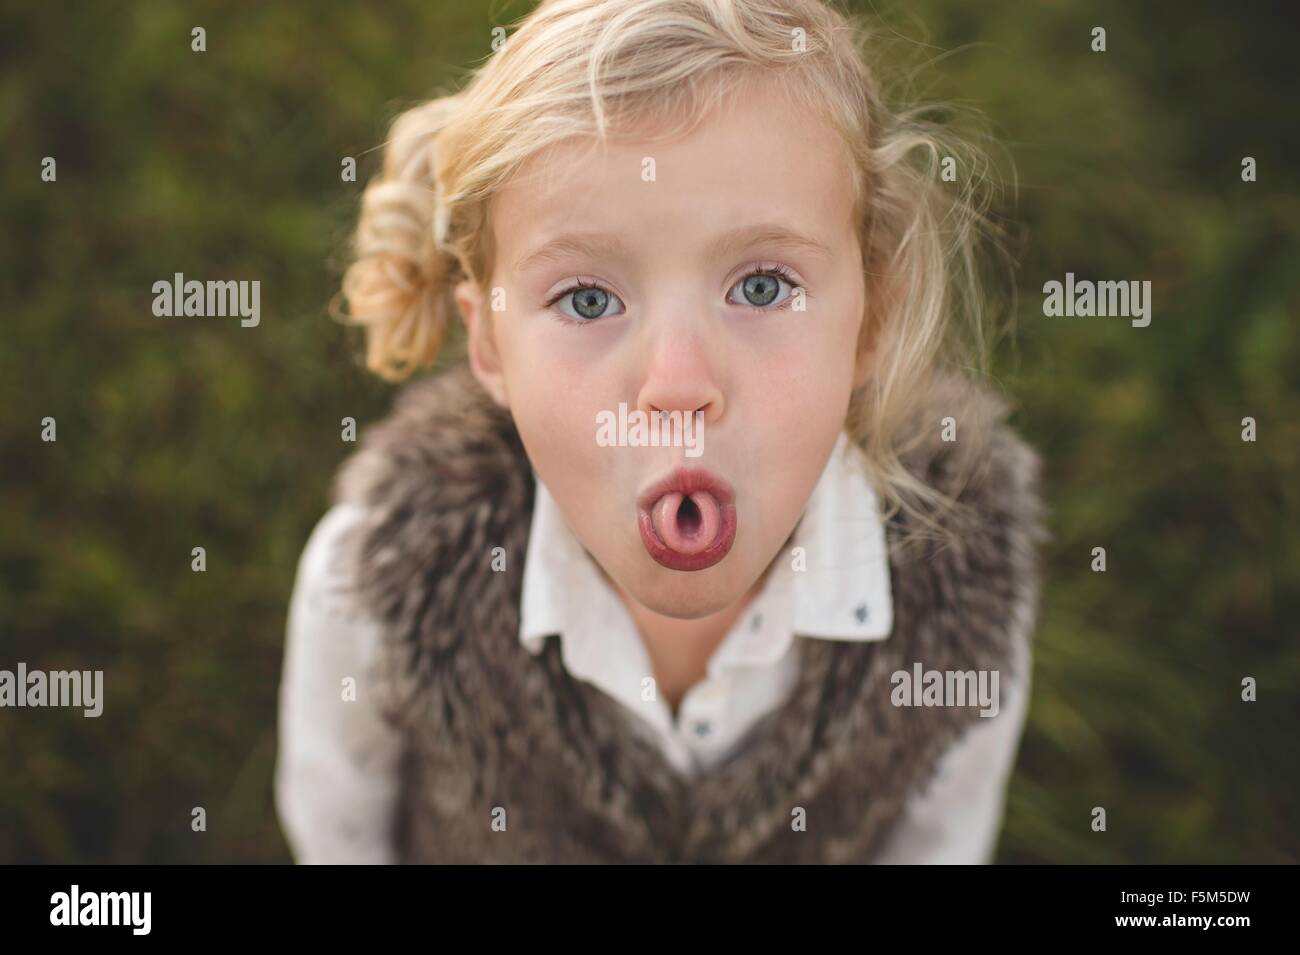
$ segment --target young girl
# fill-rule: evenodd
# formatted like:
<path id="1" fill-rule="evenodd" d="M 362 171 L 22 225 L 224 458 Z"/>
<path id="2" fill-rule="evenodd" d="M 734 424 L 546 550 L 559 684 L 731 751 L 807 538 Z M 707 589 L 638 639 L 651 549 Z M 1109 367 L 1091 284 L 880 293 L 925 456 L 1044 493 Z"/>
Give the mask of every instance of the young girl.
<path id="1" fill-rule="evenodd" d="M 948 149 L 925 122 L 889 112 L 864 54 L 862 26 L 818 0 L 547 0 L 525 19 L 462 91 L 407 111 L 393 125 L 381 176 L 367 188 L 344 292 L 352 319 L 367 326 L 369 368 L 394 380 L 435 361 L 455 310 L 465 325 L 465 358 L 410 386 L 338 475 L 334 504 L 306 544 L 291 604 L 282 691 L 276 801 L 294 856 L 301 862 L 978 862 L 991 858 L 1029 695 L 1029 646 L 1037 605 L 1038 459 L 1005 424 L 1006 403 L 960 368 L 979 364 L 980 297 L 974 281 L 979 217 L 967 162 L 950 183 L 939 173 Z M 635 418 L 697 426 L 693 447 L 662 432 L 601 426 Z"/>

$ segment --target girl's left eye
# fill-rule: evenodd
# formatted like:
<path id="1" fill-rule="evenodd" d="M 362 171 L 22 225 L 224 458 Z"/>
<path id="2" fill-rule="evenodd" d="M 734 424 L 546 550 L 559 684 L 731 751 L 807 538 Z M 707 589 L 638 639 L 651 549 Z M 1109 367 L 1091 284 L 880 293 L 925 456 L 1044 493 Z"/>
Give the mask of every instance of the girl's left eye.
<path id="1" fill-rule="evenodd" d="M 734 302 L 730 293 L 727 301 L 731 304 L 743 305 L 755 310 L 773 310 L 789 308 L 798 281 L 795 276 L 782 266 L 753 269 L 733 286 L 730 292 L 740 294 L 741 300 Z M 778 300 L 783 285 L 789 289 L 785 296 Z"/>

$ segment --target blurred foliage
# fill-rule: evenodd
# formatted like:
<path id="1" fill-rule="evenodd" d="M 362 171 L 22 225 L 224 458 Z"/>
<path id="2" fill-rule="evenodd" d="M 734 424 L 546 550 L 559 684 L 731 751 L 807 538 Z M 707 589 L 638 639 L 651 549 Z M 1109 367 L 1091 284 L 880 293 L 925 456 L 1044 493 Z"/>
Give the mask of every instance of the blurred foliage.
<path id="1" fill-rule="evenodd" d="M 339 440 L 339 419 L 380 417 L 393 393 L 361 368 L 359 335 L 327 317 L 360 188 L 374 171 L 389 118 L 456 80 L 490 52 L 491 26 L 512 22 L 528 4 L 429 1 L 368 4 L 25 4 L 0 11 L 0 129 L 4 144 L 0 286 L 7 326 L 0 344 L 0 667 L 105 669 L 106 711 L 90 721 L 75 710 L 0 711 L 0 861 L 287 861 L 270 796 L 285 609 L 299 552 L 326 505 L 329 478 L 350 447 Z M 1009 797 L 999 860 L 1065 862 L 1296 861 L 1300 582 L 1296 481 L 1300 428 L 1298 132 L 1294 54 L 1285 8 L 1176 2 L 921 2 L 853 4 L 881 15 L 892 50 L 931 60 L 916 91 L 984 114 L 1000 147 L 995 156 L 1010 184 L 1001 208 L 1020 223 L 1018 331 L 997 353 L 997 380 L 1017 402 L 1016 424 L 1043 455 L 1051 526 L 1030 720 Z M 262 280 L 262 324 L 245 330 L 236 319 L 173 321 L 153 317 L 151 283 L 177 273 Z M 1148 329 L 1117 319 L 1044 319 L 1041 285 L 1069 271 L 1080 278 L 1151 279 L 1155 306 Z M 359 157 L 359 183 L 340 182 L 340 157 Z M 1259 703 L 1240 702 L 1242 677 L 1259 679 Z M 190 549 L 207 547 L 208 573 L 190 572 Z M 208 809 L 208 833 L 190 832 L 192 806 Z M 43 417 L 58 419 L 58 443 L 38 440 Z M 40 181 L 41 157 L 57 157 L 57 183 Z M 192 26 L 207 28 L 207 53 L 190 52 Z M 1093 546 L 1108 550 L 1107 573 L 1089 571 Z M 1108 832 L 1091 832 L 1090 810 L 1108 808 Z M 1107 28 L 1108 52 L 1090 51 L 1090 30 Z M 1258 442 L 1239 440 L 1245 415 L 1258 420 Z M 1258 160 L 1258 183 L 1241 182 L 1240 161 Z"/>

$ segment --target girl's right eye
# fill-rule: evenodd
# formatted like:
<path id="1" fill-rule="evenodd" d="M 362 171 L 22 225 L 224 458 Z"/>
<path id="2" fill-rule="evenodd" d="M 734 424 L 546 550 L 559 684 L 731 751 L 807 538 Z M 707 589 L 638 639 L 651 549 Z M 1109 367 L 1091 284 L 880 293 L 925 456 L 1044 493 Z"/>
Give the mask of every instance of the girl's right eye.
<path id="1" fill-rule="evenodd" d="M 597 285 L 586 283 L 569 287 L 547 303 L 549 307 L 559 305 L 561 313 L 572 323 L 581 324 L 588 324 L 597 319 L 620 313 L 625 310 L 620 299 L 611 292 Z M 614 302 L 620 306 L 617 311 L 611 312 L 607 311 Z M 566 303 L 570 308 L 565 308 Z M 572 299 L 571 303 L 566 300 Z"/>

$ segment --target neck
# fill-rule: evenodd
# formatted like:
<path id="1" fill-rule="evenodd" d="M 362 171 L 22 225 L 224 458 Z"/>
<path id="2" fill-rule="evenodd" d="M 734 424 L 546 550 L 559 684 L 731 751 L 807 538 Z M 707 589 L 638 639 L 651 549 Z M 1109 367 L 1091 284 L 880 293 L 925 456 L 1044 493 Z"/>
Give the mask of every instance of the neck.
<path id="1" fill-rule="evenodd" d="M 706 675 L 708 662 L 734 625 L 761 590 L 768 575 L 766 570 L 746 593 L 733 604 L 712 614 L 694 619 L 683 619 L 665 616 L 647 608 L 610 580 L 611 585 L 631 615 L 650 658 L 657 691 L 667 703 L 675 717 L 679 705 L 686 692 Z"/>

